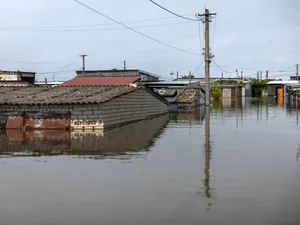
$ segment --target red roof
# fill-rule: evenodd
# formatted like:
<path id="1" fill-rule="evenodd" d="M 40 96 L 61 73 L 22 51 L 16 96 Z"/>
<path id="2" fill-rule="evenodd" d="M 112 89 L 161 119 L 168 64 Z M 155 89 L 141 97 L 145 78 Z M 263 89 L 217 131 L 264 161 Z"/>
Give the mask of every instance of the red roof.
<path id="1" fill-rule="evenodd" d="M 139 80 L 141 78 L 137 76 L 133 76 L 135 77 L 76 77 L 73 79 L 65 82 L 60 85 L 61 86 L 125 86 L 135 82 Z"/>

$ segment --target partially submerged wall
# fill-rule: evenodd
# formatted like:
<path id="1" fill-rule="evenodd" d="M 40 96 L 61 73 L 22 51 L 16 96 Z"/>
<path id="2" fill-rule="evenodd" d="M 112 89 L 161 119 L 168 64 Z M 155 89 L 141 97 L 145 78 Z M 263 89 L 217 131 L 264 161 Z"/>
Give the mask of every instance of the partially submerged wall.
<path id="1" fill-rule="evenodd" d="M 15 129 L 25 127 L 31 129 L 66 129 L 70 128 L 77 129 L 102 129 L 110 128 L 159 115 L 168 112 L 168 106 L 163 102 L 149 93 L 145 89 L 141 89 L 103 103 L 96 104 L 46 105 L 0 105 L 0 129 Z"/>

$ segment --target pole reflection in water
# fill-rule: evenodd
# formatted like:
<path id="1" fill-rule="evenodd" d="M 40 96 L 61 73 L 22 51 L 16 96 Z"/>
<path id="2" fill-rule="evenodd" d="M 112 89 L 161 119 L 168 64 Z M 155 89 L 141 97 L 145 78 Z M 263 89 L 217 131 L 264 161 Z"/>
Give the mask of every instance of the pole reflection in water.
<path id="1" fill-rule="evenodd" d="M 210 134 L 210 107 L 208 106 L 206 106 L 205 125 L 205 167 L 204 172 L 205 176 L 204 183 L 205 191 L 204 193 L 206 198 L 210 198 L 212 197 L 210 191 L 210 161 L 211 157 Z"/>
<path id="2" fill-rule="evenodd" d="M 203 186 L 205 186 L 201 189 L 204 190 L 199 193 L 203 198 L 212 198 L 211 188 L 210 183 L 210 169 L 211 153 L 211 149 L 210 130 L 210 106 L 206 106 L 205 109 L 205 137 L 204 150 L 205 160 L 204 173 Z M 212 204 L 208 204 L 208 210 L 209 210 Z"/>

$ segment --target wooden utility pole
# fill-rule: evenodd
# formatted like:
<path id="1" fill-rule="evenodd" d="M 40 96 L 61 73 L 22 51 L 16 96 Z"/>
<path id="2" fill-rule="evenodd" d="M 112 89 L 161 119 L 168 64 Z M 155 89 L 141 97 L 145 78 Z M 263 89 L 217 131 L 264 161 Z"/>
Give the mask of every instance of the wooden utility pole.
<path id="1" fill-rule="evenodd" d="M 221 78 L 223 79 L 223 71 L 221 74 Z"/>
<path id="2" fill-rule="evenodd" d="M 236 78 L 238 78 L 238 70 L 236 70 Z"/>
<path id="3" fill-rule="evenodd" d="M 88 55 L 80 55 L 81 58 L 82 56 L 82 74 L 84 77 L 85 71 L 85 57 Z"/>
<path id="4" fill-rule="evenodd" d="M 296 74 L 297 80 L 299 83 L 298 75 L 299 77 L 298 73 L 299 75 L 299 65 L 297 63 L 296 68 Z"/>
<path id="5" fill-rule="evenodd" d="M 126 61 L 124 61 L 124 70 L 128 69 L 126 67 Z"/>
<path id="6" fill-rule="evenodd" d="M 177 81 L 179 78 L 179 72 L 177 70 Z"/>
<path id="7" fill-rule="evenodd" d="M 268 73 L 269 71 L 267 69 L 266 74 L 266 80 L 268 80 L 269 76 L 268 78 Z"/>
<path id="8" fill-rule="evenodd" d="M 241 78 L 243 78 L 243 71 L 241 71 Z"/>
<path id="9" fill-rule="evenodd" d="M 205 71 L 206 89 L 206 99 L 205 103 L 207 107 L 208 106 L 210 105 L 210 70 L 211 56 L 209 40 L 210 35 L 209 34 L 209 25 L 211 21 L 211 16 L 213 16 L 217 14 L 215 13 L 210 13 L 208 9 L 205 9 L 205 14 L 198 14 L 198 17 L 201 17 L 203 22 L 205 25 Z"/>

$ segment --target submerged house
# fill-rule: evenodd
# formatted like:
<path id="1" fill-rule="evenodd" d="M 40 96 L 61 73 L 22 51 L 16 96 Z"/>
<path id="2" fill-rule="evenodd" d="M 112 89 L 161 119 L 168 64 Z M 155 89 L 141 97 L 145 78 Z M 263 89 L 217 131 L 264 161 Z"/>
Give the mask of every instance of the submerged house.
<path id="1" fill-rule="evenodd" d="M 169 112 L 166 100 L 146 87 L 141 86 L 137 87 L 127 86 L 110 86 L 100 87 L 56 87 L 50 88 L 46 87 L 10 88 L 0 88 L 0 129 L 43 129 L 82 130 L 109 129 Z"/>
<path id="2" fill-rule="evenodd" d="M 228 98 L 247 97 L 251 97 L 252 95 L 252 88 L 251 81 L 247 79 L 243 78 L 220 78 L 215 80 L 212 82 L 217 82 L 221 85 L 220 86 L 222 93 L 222 98 Z"/>
<path id="3" fill-rule="evenodd" d="M 201 105 L 205 104 L 205 93 L 203 89 L 199 87 L 197 88 L 181 87 L 183 88 L 154 88 L 153 91 L 160 95 L 162 97 L 168 102 L 169 107 L 169 111 L 173 112 L 178 111 L 188 111 L 192 109 Z"/>
<path id="4" fill-rule="evenodd" d="M 162 81 L 160 82 L 150 82 L 143 84 L 150 88 L 156 93 L 165 99 L 168 103 L 169 107 L 169 111 L 173 112 L 180 111 L 188 111 L 200 105 L 205 104 L 205 92 L 201 86 L 199 81 Z"/>
<path id="5" fill-rule="evenodd" d="M 267 83 L 268 89 L 268 96 L 270 97 L 274 97 L 277 99 L 277 103 L 279 104 L 283 104 L 286 97 L 287 97 L 288 93 L 288 87 L 299 84 L 297 80 L 291 80 L 289 81 L 271 81 Z"/>

